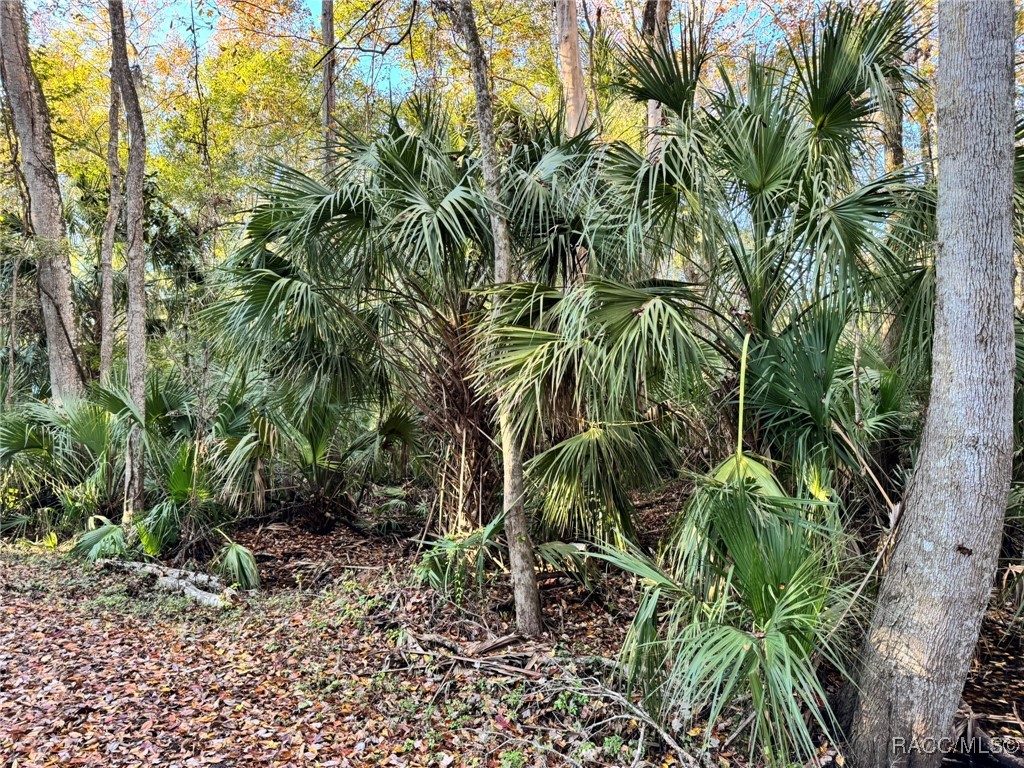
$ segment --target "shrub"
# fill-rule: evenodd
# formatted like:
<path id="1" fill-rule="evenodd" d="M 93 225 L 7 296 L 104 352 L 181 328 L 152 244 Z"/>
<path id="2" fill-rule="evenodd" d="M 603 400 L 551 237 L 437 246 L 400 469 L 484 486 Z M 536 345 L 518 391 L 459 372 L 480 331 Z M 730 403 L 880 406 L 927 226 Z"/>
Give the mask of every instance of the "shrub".
<path id="1" fill-rule="evenodd" d="M 226 581 L 246 590 L 258 589 L 260 585 L 260 577 L 254 554 L 247 548 L 226 538 L 226 543 L 217 556 L 214 562 L 215 569 Z"/>

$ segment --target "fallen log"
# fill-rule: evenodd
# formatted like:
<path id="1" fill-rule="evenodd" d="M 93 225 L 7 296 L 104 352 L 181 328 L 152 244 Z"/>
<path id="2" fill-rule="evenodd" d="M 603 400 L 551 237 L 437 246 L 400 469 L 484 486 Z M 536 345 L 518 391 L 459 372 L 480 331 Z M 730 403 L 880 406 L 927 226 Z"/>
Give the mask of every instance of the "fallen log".
<path id="1" fill-rule="evenodd" d="M 219 579 L 211 575 L 147 563 L 101 559 L 96 561 L 96 567 L 102 569 L 127 571 L 155 577 L 155 587 L 164 591 L 181 594 L 202 605 L 214 608 L 225 608 L 232 604 L 237 594 L 236 590 L 225 587 Z"/>

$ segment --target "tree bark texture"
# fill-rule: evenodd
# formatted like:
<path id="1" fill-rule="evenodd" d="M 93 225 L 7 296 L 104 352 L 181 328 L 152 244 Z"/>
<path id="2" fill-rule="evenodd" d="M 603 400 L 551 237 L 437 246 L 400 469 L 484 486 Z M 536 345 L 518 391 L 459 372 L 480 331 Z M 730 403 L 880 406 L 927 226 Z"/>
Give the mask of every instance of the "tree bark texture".
<path id="1" fill-rule="evenodd" d="M 524 500 L 523 465 L 521 453 L 506 404 L 498 403 L 504 477 L 503 503 L 518 631 L 527 636 L 539 635 L 543 628 L 539 591 L 534 566 L 534 554 Z M 493 123 L 493 109 L 488 77 L 486 58 L 480 41 L 471 0 L 457 0 L 453 15 L 461 31 L 467 50 L 476 100 L 476 117 L 478 126 L 485 191 L 492 202 L 490 217 L 494 247 L 494 279 L 497 284 L 513 280 L 512 245 L 503 205 L 503 192 L 499 158 Z"/>
<path id="2" fill-rule="evenodd" d="M 110 199 L 101 237 L 100 264 L 101 270 L 100 311 L 100 381 L 104 383 L 109 379 L 113 363 L 114 338 L 113 257 L 116 233 L 122 205 L 121 169 L 119 159 L 119 112 L 120 98 L 117 83 L 112 65 L 111 70 L 111 87 L 108 120 L 109 130 L 108 137 L 107 160 Z"/>
<path id="3" fill-rule="evenodd" d="M 324 174 L 329 174 L 335 166 L 333 148 L 333 122 L 336 111 L 336 62 L 334 18 L 334 0 L 322 0 L 321 13 L 321 27 L 324 52 L 322 64 L 323 92 L 323 109 L 322 120 L 324 135 Z"/>
<path id="4" fill-rule="evenodd" d="M 905 164 L 904 137 L 903 124 L 902 85 L 896 82 L 890 82 L 889 85 L 893 92 L 893 103 L 882 111 L 882 132 L 885 166 L 885 170 L 889 172 L 903 168 Z"/>
<path id="5" fill-rule="evenodd" d="M 1013 0 L 939 0 L 938 33 L 941 48 L 937 92 L 938 158 L 938 245 L 936 261 L 936 310 L 931 394 L 919 460 L 905 501 L 891 561 L 885 575 L 862 654 L 861 691 L 851 736 L 857 766 L 937 766 L 943 756 L 928 748 L 949 734 L 990 595 L 1000 542 L 1011 471 L 1013 374 L 1014 370 L 1012 197 L 1014 137 Z"/>
<path id="6" fill-rule="evenodd" d="M 57 400 L 80 395 L 84 387 L 84 377 L 78 357 L 78 335 L 77 318 L 73 302 L 71 268 L 66 246 L 64 219 L 48 109 L 43 92 L 31 64 L 23 5 L 20 0 L 4 0 L 0 5 L 0 74 L 9 99 L 14 126 L 20 147 L 23 173 L 29 196 L 29 216 L 37 258 L 37 280 L 45 331 L 52 397 Z"/>
<path id="7" fill-rule="evenodd" d="M 562 87 L 566 108 L 566 129 L 568 137 L 574 137 L 589 127 L 590 123 L 586 83 L 581 62 L 579 45 L 580 33 L 576 0 L 555 0 L 555 21 L 558 40 L 558 63 Z"/>
<path id="8" fill-rule="evenodd" d="M 642 34 L 650 44 L 664 40 L 669 33 L 669 14 L 671 6 L 671 0 L 646 0 L 642 23 Z M 657 131 L 663 126 L 664 122 L 663 108 L 660 102 L 650 99 L 647 104 L 647 151 L 649 156 L 656 154 L 661 144 L 661 137 L 657 135 Z"/>
<path id="9" fill-rule="evenodd" d="M 13 264 L 11 282 L 10 313 L 8 347 L 8 374 L 7 391 L 5 395 L 5 404 L 9 406 L 13 401 L 16 385 L 17 341 L 18 283 L 19 285 L 21 258 L 19 254 L 15 259 Z"/>
<path id="10" fill-rule="evenodd" d="M 128 59 L 122 0 L 111 0 L 108 5 L 112 32 L 112 57 L 114 74 L 125 110 L 129 139 L 129 152 L 125 188 L 126 231 L 127 315 L 126 332 L 128 387 L 132 400 L 145 424 L 146 356 L 146 318 L 144 216 L 144 178 L 146 154 L 146 139 L 142 111 Z M 129 440 L 128 459 L 129 463 L 123 524 L 131 524 L 135 512 L 142 509 L 144 504 L 144 465 L 140 425 L 133 432 Z"/>

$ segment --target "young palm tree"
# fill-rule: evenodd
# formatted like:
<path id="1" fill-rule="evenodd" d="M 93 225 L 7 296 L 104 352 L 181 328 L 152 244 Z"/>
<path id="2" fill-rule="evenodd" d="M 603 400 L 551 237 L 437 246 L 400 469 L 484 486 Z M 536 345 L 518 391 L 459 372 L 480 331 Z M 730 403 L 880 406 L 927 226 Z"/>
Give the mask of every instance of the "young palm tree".
<path id="1" fill-rule="evenodd" d="M 338 141 L 335 174 L 323 184 L 289 168 L 279 167 L 247 227 L 247 243 L 234 260 L 225 299 L 213 311 L 214 319 L 230 332 L 227 340 L 260 338 L 262 345 L 249 345 L 248 367 L 267 372 L 298 409 L 329 401 L 352 412 L 384 413 L 392 402 L 412 404 L 439 445 L 436 456 L 443 529 L 473 529 L 487 517 L 497 475 L 490 448 L 492 405 L 480 398 L 467 378 L 472 368 L 472 329 L 486 311 L 487 297 L 479 292 L 491 279 L 487 204 L 480 189 L 478 165 L 458 138 L 446 113 L 430 100 L 413 100 L 393 119 L 387 132 L 368 141 L 347 134 Z M 288 359 L 288 371 L 275 366 Z"/>
<path id="2" fill-rule="evenodd" d="M 667 47 L 627 56 L 627 90 L 637 99 L 659 101 L 670 116 L 656 156 L 647 158 L 622 145 L 609 150 L 600 169 L 610 197 L 617 200 L 627 249 L 646 254 L 664 275 L 680 264 L 687 281 L 590 278 L 575 286 L 521 285 L 511 289 L 502 313 L 484 332 L 503 353 L 490 361 L 484 380 L 518 398 L 517 429 L 543 450 L 530 466 L 532 479 L 544 485 L 548 517 L 615 524 L 628 537 L 628 490 L 657 480 L 675 436 L 694 424 L 686 409 L 696 395 L 721 425 L 737 423 L 735 452 L 714 457 L 680 517 L 680 534 L 668 542 L 658 565 L 635 554 L 608 557 L 648 580 L 651 589 L 627 646 L 628 665 L 661 712 L 703 711 L 711 723 L 727 702 L 750 695 L 758 712 L 754 738 L 772 761 L 785 761 L 792 750 L 808 758 L 815 748 L 802 716 L 808 707 L 828 731 L 829 714 L 817 714 L 821 692 L 815 670 L 822 654 L 838 663 L 825 639 L 834 637 L 845 611 L 825 611 L 850 591 L 828 542 L 842 538 L 837 516 L 814 510 L 839 502 L 841 490 L 857 483 L 878 509 L 889 500 L 871 454 L 886 440 L 906 447 L 911 388 L 886 366 L 877 350 L 859 348 L 856 331 L 872 301 L 883 300 L 917 245 L 906 226 L 927 198 L 910 171 L 877 176 L 863 158 L 873 120 L 912 41 L 907 8 L 897 4 L 878 9 L 832 9 L 796 43 L 766 61 L 753 57 L 739 76 L 720 66 L 715 86 L 701 79 L 706 62 Z M 736 383 L 745 380 L 746 414 L 734 417 Z M 766 590 L 777 593 L 769 606 L 762 601 Z"/>

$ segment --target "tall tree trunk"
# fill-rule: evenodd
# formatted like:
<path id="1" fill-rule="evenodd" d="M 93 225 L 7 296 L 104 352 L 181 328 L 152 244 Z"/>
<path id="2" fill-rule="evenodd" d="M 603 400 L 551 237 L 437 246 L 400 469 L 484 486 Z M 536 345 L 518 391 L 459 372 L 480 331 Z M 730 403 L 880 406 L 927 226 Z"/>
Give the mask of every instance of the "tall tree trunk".
<path id="1" fill-rule="evenodd" d="M 513 429 L 507 403 L 498 403 L 504 477 L 503 499 L 506 534 L 509 546 L 510 565 L 518 631 L 529 636 L 538 635 L 543 629 L 540 599 L 534 567 L 534 553 L 524 501 L 523 466 L 521 450 Z M 494 278 L 496 283 L 509 282 L 513 277 L 511 240 L 505 214 L 499 159 L 493 124 L 493 109 L 488 79 L 487 62 L 479 37 L 471 0 L 458 0 L 452 14 L 463 36 L 468 54 L 476 100 L 476 116 L 480 140 L 485 191 L 492 202 L 490 217 L 494 246 Z"/>
<path id="2" fill-rule="evenodd" d="M 9 94 L 5 90 L 2 116 L 5 138 L 9 152 L 9 159 L 14 182 L 21 204 L 22 231 L 26 239 L 31 234 L 30 219 L 30 202 L 20 160 L 18 141 L 13 131 Z M 16 382 L 17 344 L 18 329 L 17 322 L 19 277 L 22 258 L 20 251 L 15 258 L 12 270 L 10 308 L 8 354 L 8 386 L 5 398 L 5 404 L 9 405 L 13 402 Z"/>
<path id="3" fill-rule="evenodd" d="M 902 104 L 898 102 L 899 96 L 898 94 L 893 97 L 898 100 L 891 110 L 892 114 L 883 115 L 883 139 L 885 159 L 885 168 L 887 172 L 903 168 L 905 163 L 904 154 L 903 131 L 903 115 Z"/>
<path id="4" fill-rule="evenodd" d="M 127 234 L 126 260 L 127 276 L 127 365 L 129 393 L 145 425 L 146 330 L 145 255 L 144 230 L 144 178 L 146 154 L 146 139 L 142 113 L 128 58 L 122 0 L 108 0 L 112 35 L 112 57 L 114 74 L 125 110 L 130 143 L 125 190 Z M 128 482 L 122 523 L 129 526 L 135 513 L 144 505 L 144 465 L 140 425 L 131 434 L 128 453 Z"/>
<path id="5" fill-rule="evenodd" d="M 939 175 L 936 310 L 931 395 L 918 464 L 906 498 L 895 549 L 885 576 L 862 653 L 861 692 L 852 732 L 853 755 L 858 766 L 938 766 L 942 756 L 934 748 L 935 741 L 948 736 L 989 600 L 1007 500 L 1011 466 L 1014 356 L 1012 200 L 1014 136 L 1013 0 L 939 0 L 938 33 L 941 49 L 937 93 Z"/>
<path id="6" fill-rule="evenodd" d="M 334 16 L 334 0 L 322 0 L 321 19 L 322 42 L 325 50 L 322 63 L 323 93 L 323 108 L 322 121 L 324 133 L 324 173 L 329 174 L 335 166 L 333 147 L 333 122 L 336 110 L 336 62 Z"/>
<path id="7" fill-rule="evenodd" d="M 112 370 L 114 341 L 113 335 L 114 315 L 113 282 L 113 255 L 117 225 L 119 221 L 122 200 L 121 171 L 118 152 L 119 144 L 119 112 L 120 96 L 112 64 L 109 114 L 108 119 L 109 130 L 107 154 L 107 165 L 109 177 L 109 203 L 101 239 L 100 261 L 101 273 L 100 308 L 100 381 L 106 383 Z"/>
<path id="8" fill-rule="evenodd" d="M 17 334 L 18 284 L 20 275 L 21 255 L 15 257 L 12 270 L 8 350 L 8 376 L 7 391 L 5 395 L 5 404 L 10 405 L 13 401 L 16 384 L 16 354 Z"/>
<path id="9" fill-rule="evenodd" d="M 4 89 L 3 118 L 4 135 L 9 153 L 8 158 L 17 193 L 20 201 L 22 218 L 21 225 L 24 236 L 28 238 L 32 232 L 30 220 L 31 216 L 31 204 L 21 161 L 21 157 L 18 139 L 13 126 L 13 113 L 10 100 L 10 94 Z"/>
<path id="10" fill-rule="evenodd" d="M 882 107 L 882 133 L 884 156 L 884 168 L 887 173 L 904 168 L 905 162 L 903 122 L 902 85 L 893 79 L 886 81 L 893 93 L 893 103 Z M 902 326 L 898 312 L 891 316 L 889 328 L 882 340 L 882 352 L 885 360 L 895 361 L 899 351 L 899 342 L 902 332 Z M 862 343 L 862 333 L 858 323 L 855 339 L 854 374 L 854 396 L 856 413 L 855 424 L 861 425 L 860 398 L 859 362 Z"/>
<path id="11" fill-rule="evenodd" d="M 558 39 L 558 61 L 560 76 L 566 107 L 566 129 L 568 136 L 573 137 L 590 127 L 590 119 L 587 101 L 587 89 L 580 58 L 579 41 L 580 34 L 576 0 L 555 0 L 555 21 Z"/>
<path id="12" fill-rule="evenodd" d="M 642 34 L 649 43 L 658 44 L 667 39 L 669 32 L 669 14 L 671 6 L 671 0 L 646 0 L 642 23 Z M 661 144 L 661 137 L 656 133 L 664 124 L 663 109 L 661 103 L 655 100 L 649 100 L 647 104 L 647 149 L 649 157 L 656 154 Z"/>
<path id="13" fill-rule="evenodd" d="M 30 223 L 37 249 L 37 279 L 46 336 L 52 395 L 55 400 L 81 395 L 84 385 L 84 376 L 79 363 L 77 318 L 73 302 L 71 268 L 66 246 L 63 212 L 47 104 L 39 82 L 31 66 L 23 6 L 21 0 L 3 0 L 0 4 L 0 74 L 9 99 L 16 134 L 20 145 L 23 172 L 30 199 Z"/>
<path id="14" fill-rule="evenodd" d="M 886 172 L 903 168 L 905 163 L 903 122 L 904 118 L 902 84 L 895 79 L 887 79 L 887 84 L 892 93 L 892 103 L 883 105 L 882 112 L 882 132 L 885 167 Z"/>
<path id="15" fill-rule="evenodd" d="M 588 81 L 590 96 L 593 101 L 593 122 L 598 133 L 603 132 L 603 120 L 600 103 L 595 62 L 597 58 L 595 40 L 601 36 L 602 20 L 602 8 L 599 4 L 594 10 L 594 18 L 591 19 L 589 8 L 585 0 L 583 0 L 584 21 L 587 28 L 587 54 L 589 63 L 588 74 Z"/>
<path id="16" fill-rule="evenodd" d="M 930 183 L 934 177 L 934 171 L 933 140 L 931 126 L 931 119 L 929 114 L 925 111 L 920 118 L 920 127 L 922 160 L 924 172 L 924 176 L 926 183 Z"/>

